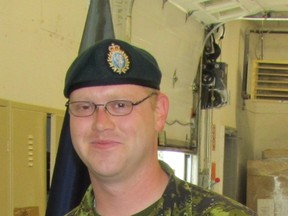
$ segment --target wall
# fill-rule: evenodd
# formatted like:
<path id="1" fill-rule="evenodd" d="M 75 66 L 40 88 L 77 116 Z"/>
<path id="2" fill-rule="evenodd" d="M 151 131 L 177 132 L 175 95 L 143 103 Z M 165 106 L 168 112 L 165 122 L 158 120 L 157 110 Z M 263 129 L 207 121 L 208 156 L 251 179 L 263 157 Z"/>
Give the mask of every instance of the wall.
<path id="1" fill-rule="evenodd" d="M 268 149 L 287 149 L 288 143 L 288 107 L 288 103 L 260 101 L 254 101 L 252 100 L 247 102 L 246 112 L 245 118 L 247 121 L 247 125 L 250 125 L 250 132 L 246 134 L 251 136 L 249 138 L 250 143 L 253 147 L 254 151 L 254 159 L 262 159 L 262 151 Z"/>
<path id="2" fill-rule="evenodd" d="M 191 18 L 186 21 L 186 14 L 168 2 L 162 7 L 162 0 L 148 0 L 146 1 L 135 1 L 132 13 L 132 43 L 142 47 L 150 51 L 157 59 L 163 74 L 161 90 L 169 96 L 170 100 L 170 110 L 167 122 L 171 123 L 177 120 L 185 124 L 189 124 L 190 120 L 192 104 L 192 87 L 193 81 L 196 75 L 199 59 L 202 53 L 202 45 L 204 29 L 202 25 Z M 190 129 L 189 125 L 185 126 L 178 124 L 174 124 L 170 126 L 167 124 L 165 129 L 167 138 L 171 138 L 185 141 L 187 136 L 190 137 Z M 177 81 L 173 86 L 173 76 L 176 71 Z"/>
<path id="3" fill-rule="evenodd" d="M 287 41 L 288 37 L 288 21 L 280 21 L 268 22 L 268 21 L 263 23 L 259 22 L 256 22 L 251 30 L 257 30 L 261 32 L 262 29 L 266 33 L 260 34 L 250 32 L 250 40 L 254 42 L 251 43 L 250 49 L 251 59 L 261 59 L 261 56 L 264 60 L 268 60 L 282 61 L 287 62 L 288 57 L 287 48 L 288 50 L 288 45 Z M 285 32 L 287 33 L 273 33 L 273 31 Z M 263 47 L 261 44 L 263 41 Z"/>
<path id="4" fill-rule="evenodd" d="M 49 1 L 32 0 L 24 1 L 16 1 L 2 0 L 0 10 L 0 24 L 1 28 L 0 39 L 0 57 L 1 61 L 0 68 L 0 98 L 27 103 L 63 109 L 65 101 L 62 92 L 64 80 L 64 76 L 72 60 L 77 54 L 87 12 L 88 2 L 75 0 Z"/>
<path id="5" fill-rule="evenodd" d="M 247 125 L 247 122 L 244 116 L 243 107 L 245 102 L 242 98 L 242 85 L 244 66 L 244 55 L 248 55 L 250 53 L 244 53 L 245 40 L 245 36 L 248 30 L 254 28 L 253 24 L 251 22 L 243 21 L 232 21 L 225 24 L 226 28 L 226 35 L 223 41 L 222 50 L 221 60 L 228 63 L 228 84 L 227 88 L 229 93 L 229 102 L 227 107 L 224 107 L 214 113 L 214 122 L 227 126 L 225 127 L 230 127 L 236 131 L 238 140 L 238 149 L 240 157 L 239 159 L 240 163 L 241 169 L 246 168 L 246 160 L 253 158 L 253 147 L 250 141 L 251 133 L 249 129 L 252 125 Z M 242 181 L 246 181 L 246 179 L 242 179 Z M 253 126 L 253 121 L 251 123 Z"/>
<path id="6" fill-rule="evenodd" d="M 228 104 L 219 109 L 215 109 L 213 115 L 213 123 L 228 126 L 232 128 L 236 128 L 236 114 L 237 98 L 239 94 L 239 85 L 241 84 L 238 80 L 237 74 L 241 71 L 238 67 L 239 67 L 238 63 L 243 55 L 240 51 L 241 47 L 240 46 L 240 39 L 241 35 L 240 33 L 241 21 L 233 21 L 225 24 L 225 35 L 223 40 L 221 43 L 221 55 L 218 60 L 224 62 L 228 64 L 227 82 L 228 98 Z"/>
<path id="7" fill-rule="evenodd" d="M 287 148 L 287 142 L 288 138 L 287 133 L 288 111 L 288 103 L 279 101 L 263 101 L 250 99 L 252 100 L 246 100 L 242 109 L 238 109 L 239 119 L 239 127 L 242 131 L 242 135 L 249 147 L 246 151 L 252 154 L 252 159 L 260 159 L 262 155 L 262 150 L 273 148 L 279 149 L 283 148 Z M 269 32 L 262 35 L 254 33 L 250 33 L 249 40 L 250 43 L 249 50 L 248 93 L 251 93 L 251 83 L 253 71 L 253 61 L 262 58 L 268 61 L 287 62 L 288 57 L 287 50 L 288 33 L 284 34 L 276 34 Z M 253 26 L 250 25 L 246 30 L 251 30 L 288 31 L 288 22 L 255 22 Z"/>

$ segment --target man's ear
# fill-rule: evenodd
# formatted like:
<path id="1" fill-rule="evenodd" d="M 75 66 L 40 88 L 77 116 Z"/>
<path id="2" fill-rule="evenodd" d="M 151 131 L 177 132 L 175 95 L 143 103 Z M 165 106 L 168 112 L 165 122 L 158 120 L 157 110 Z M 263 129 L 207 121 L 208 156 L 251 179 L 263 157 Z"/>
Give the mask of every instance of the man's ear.
<path id="1" fill-rule="evenodd" d="M 163 93 L 159 93 L 157 97 L 157 99 L 155 107 L 155 130 L 159 132 L 163 130 L 167 117 L 169 109 L 169 101 L 168 97 L 164 94 Z"/>

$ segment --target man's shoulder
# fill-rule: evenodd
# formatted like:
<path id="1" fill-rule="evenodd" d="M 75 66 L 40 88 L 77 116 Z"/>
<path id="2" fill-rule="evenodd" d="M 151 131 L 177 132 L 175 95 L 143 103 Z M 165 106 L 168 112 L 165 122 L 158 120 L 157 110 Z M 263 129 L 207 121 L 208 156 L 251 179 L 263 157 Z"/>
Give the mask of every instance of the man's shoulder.
<path id="1" fill-rule="evenodd" d="M 256 213 L 254 212 L 246 206 L 230 198 L 223 195 L 221 195 L 213 191 L 204 189 L 204 188 L 195 185 L 191 185 L 192 192 L 192 196 L 193 210 L 196 214 L 194 215 L 212 215 L 227 216 L 231 215 L 240 216 L 256 216 Z"/>
<path id="2" fill-rule="evenodd" d="M 228 216 L 232 215 L 235 216 L 253 216 L 257 214 L 244 205 L 228 197 L 222 195 L 215 192 L 193 184 L 184 181 L 176 177 L 175 180 L 176 191 L 179 193 L 178 198 L 181 203 L 178 206 L 180 212 L 185 209 L 192 209 L 193 215 L 207 215 Z"/>
<path id="3" fill-rule="evenodd" d="M 215 192 L 193 184 L 187 182 L 175 176 L 174 172 L 168 165 L 161 161 L 161 166 L 166 172 L 169 176 L 170 180 L 163 197 L 164 201 L 163 206 L 168 212 L 176 213 L 176 215 L 191 215 L 200 216 L 205 215 L 230 216 L 252 216 L 257 215 L 244 205 L 240 203 L 225 196 L 219 194 Z M 168 213 L 163 215 L 169 215 Z"/>

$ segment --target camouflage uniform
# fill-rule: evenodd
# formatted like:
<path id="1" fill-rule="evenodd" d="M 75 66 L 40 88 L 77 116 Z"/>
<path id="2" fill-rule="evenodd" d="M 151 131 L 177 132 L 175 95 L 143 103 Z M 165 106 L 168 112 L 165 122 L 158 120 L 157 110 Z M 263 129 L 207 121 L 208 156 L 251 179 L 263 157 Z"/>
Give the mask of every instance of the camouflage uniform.
<path id="1" fill-rule="evenodd" d="M 134 215 L 137 216 L 206 216 L 244 216 L 257 215 L 246 207 L 240 204 L 235 201 L 223 196 L 194 185 L 193 185 L 181 180 L 175 176 L 173 170 L 168 165 L 161 161 L 160 162 L 161 166 L 169 176 L 169 182 L 162 197 L 155 203 L 146 209 Z M 77 207 L 65 216 L 98 216 L 94 207 L 94 196 L 92 187 L 90 186 L 86 192 L 83 199 L 78 207 Z"/>

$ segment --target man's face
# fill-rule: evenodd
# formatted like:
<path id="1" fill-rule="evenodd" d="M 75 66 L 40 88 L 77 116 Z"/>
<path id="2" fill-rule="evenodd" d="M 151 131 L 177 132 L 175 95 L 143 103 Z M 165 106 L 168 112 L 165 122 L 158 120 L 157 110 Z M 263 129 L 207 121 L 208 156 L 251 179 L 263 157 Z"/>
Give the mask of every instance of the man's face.
<path id="1" fill-rule="evenodd" d="M 124 178 L 134 173 L 141 167 L 148 166 L 151 161 L 157 160 L 157 133 L 164 127 L 168 106 L 168 102 L 166 97 L 161 94 L 159 96 L 155 95 L 152 96 L 138 105 L 134 106 L 132 111 L 129 115 L 123 116 L 112 116 L 101 106 L 95 111 L 93 115 L 86 117 L 75 117 L 70 112 L 70 126 L 73 145 L 76 151 L 88 168 L 91 175 L 97 178 L 109 179 L 115 179 Z M 128 100 L 134 102 L 140 101 L 151 93 L 152 90 L 134 85 L 113 85 L 109 86 L 90 87 L 78 89 L 72 92 L 70 96 L 70 102 L 79 101 L 89 101 L 98 104 L 105 104 L 110 101 L 119 100 Z"/>

